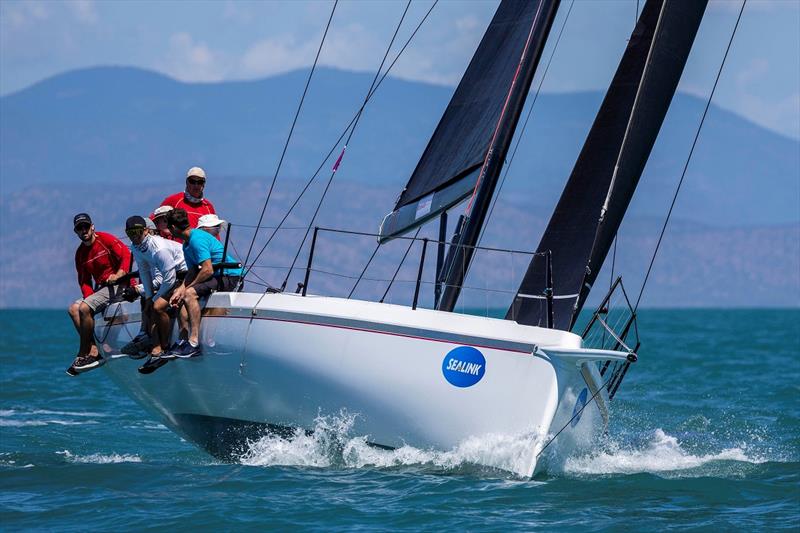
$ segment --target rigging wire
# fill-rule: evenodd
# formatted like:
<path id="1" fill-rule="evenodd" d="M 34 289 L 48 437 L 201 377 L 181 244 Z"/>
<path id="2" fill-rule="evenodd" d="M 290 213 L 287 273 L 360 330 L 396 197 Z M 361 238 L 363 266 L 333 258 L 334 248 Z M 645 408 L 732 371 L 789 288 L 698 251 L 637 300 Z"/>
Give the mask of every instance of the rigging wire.
<path id="1" fill-rule="evenodd" d="M 333 167 L 329 178 L 314 212 L 310 220 L 304 236 L 299 246 L 290 268 L 281 286 L 281 290 L 285 288 L 292 271 L 319 212 L 329 189 L 345 154 L 347 148 L 355 132 L 358 125 L 364 109 L 379 79 L 386 61 L 411 4 L 411 0 L 408 0 L 379 66 L 376 72 L 366 96 L 347 137 L 345 141 L 341 152 Z"/>
<path id="2" fill-rule="evenodd" d="M 521 129 L 510 157 L 507 161 L 498 189 L 494 197 L 487 216 L 487 220 L 491 219 L 492 214 L 497 202 L 524 134 L 533 111 L 536 102 L 562 36 L 574 4 L 576 0 L 572 0 L 569 7 L 556 40 L 554 46 L 544 70 L 529 108 Z M 478 239 L 476 245 L 480 245 L 485 232 L 487 224 L 485 224 L 481 231 Z"/>
<path id="3" fill-rule="evenodd" d="M 336 9 L 339 0 L 335 0 L 320 43 L 311 69 L 307 78 L 305 86 L 284 145 L 264 203 L 262 208 L 258 222 L 248 249 L 244 264 L 246 265 L 259 232 L 259 228 L 262 222 L 283 162 L 296 125 L 314 73 Z"/>
<path id="4" fill-rule="evenodd" d="M 742 16 L 747 0 L 743 0 L 732 32 L 719 68 L 711 91 L 708 98 L 683 169 L 658 239 L 654 250 L 634 308 L 634 312 L 637 310 L 650 275 L 660 246 L 664 236 L 679 193 L 700 134 L 704 122 L 720 78 Z"/>
<path id="5" fill-rule="evenodd" d="M 613 250 L 612 259 L 611 272 L 609 284 L 609 291 L 612 288 L 614 279 L 615 271 L 616 256 L 617 252 L 618 232 L 614 235 L 613 246 Z"/>
<path id="6" fill-rule="evenodd" d="M 409 245 L 402 258 L 392 278 L 389 283 L 383 296 L 379 301 L 379 303 L 383 303 L 388 294 L 390 289 L 396 278 L 414 243 L 421 229 L 421 225 L 417 230 L 413 238 L 409 241 Z"/>
<path id="7" fill-rule="evenodd" d="M 381 245 L 380 241 L 376 246 L 366 264 L 362 270 L 355 283 L 348 295 L 348 299 L 352 297 L 359 283 L 366 272 L 377 253 Z"/>
<path id="8" fill-rule="evenodd" d="M 245 266 L 245 270 L 243 278 L 247 275 L 252 267 L 258 260 L 294 209 L 334 152 L 337 147 L 361 113 L 368 102 L 374 95 L 396 63 L 414 38 L 437 4 L 439 0 L 435 0 L 421 19 L 400 50 L 364 102 L 344 129 L 314 173 L 305 185 L 278 225 L 273 231 L 252 262 L 249 267 Z"/>

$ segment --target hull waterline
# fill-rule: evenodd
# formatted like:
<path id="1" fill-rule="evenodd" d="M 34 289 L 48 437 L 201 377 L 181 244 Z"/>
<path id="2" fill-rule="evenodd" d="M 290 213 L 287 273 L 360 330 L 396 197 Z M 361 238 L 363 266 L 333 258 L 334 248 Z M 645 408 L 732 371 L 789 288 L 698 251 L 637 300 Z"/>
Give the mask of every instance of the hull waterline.
<path id="1" fill-rule="evenodd" d="M 319 416 L 353 415 L 352 432 L 381 447 L 396 448 L 407 444 L 421 449 L 452 450 L 471 438 L 507 436 L 525 444 L 493 466 L 527 476 L 534 474 L 538 455 L 548 436 L 565 426 L 554 448 L 564 453 L 589 445 L 593 436 L 604 430 L 607 419 L 604 391 L 597 395 L 597 401 L 573 417 L 601 383 L 596 362 L 600 356 L 581 349 L 581 337 L 568 332 L 519 325 L 508 321 L 345 299 L 281 294 L 215 293 L 205 307 L 201 330 L 202 357 L 171 361 L 151 375 L 142 375 L 135 370 L 142 362 L 115 355 L 139 331 L 139 303 L 112 305 L 97 326 L 98 345 L 109 360 L 104 370 L 126 392 L 175 431 L 219 458 L 234 459 L 246 451 L 250 443 L 267 433 L 291 437 L 298 430 L 312 431 Z M 477 462 L 493 463 L 488 449 L 485 461 L 479 456 Z M 618 357 L 609 351 L 605 359 Z"/>

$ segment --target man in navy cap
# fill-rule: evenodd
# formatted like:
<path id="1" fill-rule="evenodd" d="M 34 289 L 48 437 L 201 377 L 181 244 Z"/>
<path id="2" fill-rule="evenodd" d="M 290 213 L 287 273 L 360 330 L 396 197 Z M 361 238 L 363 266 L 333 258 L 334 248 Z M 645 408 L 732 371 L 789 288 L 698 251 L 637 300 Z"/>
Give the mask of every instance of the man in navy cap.
<path id="1" fill-rule="evenodd" d="M 105 363 L 94 343 L 94 314 L 104 311 L 118 290 L 116 286 L 117 281 L 128 273 L 131 263 L 131 254 L 127 247 L 113 235 L 95 230 L 91 217 L 85 213 L 79 213 L 73 220 L 74 231 L 81 242 L 75 253 L 75 262 L 82 298 L 75 301 L 69 308 L 68 312 L 80 337 L 80 345 L 76 358 L 67 372 L 72 375 L 93 369 Z"/>

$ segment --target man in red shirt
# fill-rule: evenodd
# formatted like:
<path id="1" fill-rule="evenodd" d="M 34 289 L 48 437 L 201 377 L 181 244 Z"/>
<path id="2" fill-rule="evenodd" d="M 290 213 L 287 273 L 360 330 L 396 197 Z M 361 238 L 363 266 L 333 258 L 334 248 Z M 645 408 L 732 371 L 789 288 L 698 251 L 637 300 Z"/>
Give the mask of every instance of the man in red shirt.
<path id="1" fill-rule="evenodd" d="M 200 217 L 207 214 L 215 214 L 216 212 L 212 203 L 203 197 L 204 188 L 206 181 L 206 175 L 203 169 L 199 167 L 192 167 L 187 171 L 185 191 L 174 194 L 164 199 L 161 206 L 169 206 L 186 210 L 191 228 L 196 228 Z"/>
<path id="2" fill-rule="evenodd" d="M 79 284 L 83 297 L 70 306 L 68 312 L 80 337 L 80 345 L 76 358 L 68 371 L 71 375 L 93 369 L 105 363 L 94 343 L 94 315 L 103 311 L 121 288 L 113 285 L 130 270 L 131 256 L 129 249 L 118 239 L 112 235 L 102 232 L 96 232 L 90 216 L 84 212 L 74 216 L 74 231 L 81 241 L 75 253 L 75 261 Z"/>

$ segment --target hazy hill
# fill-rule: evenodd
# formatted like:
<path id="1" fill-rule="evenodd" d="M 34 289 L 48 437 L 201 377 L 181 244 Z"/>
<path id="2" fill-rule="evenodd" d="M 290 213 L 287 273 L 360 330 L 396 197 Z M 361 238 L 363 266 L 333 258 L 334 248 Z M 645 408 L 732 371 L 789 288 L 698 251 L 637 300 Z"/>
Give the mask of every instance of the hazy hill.
<path id="1" fill-rule="evenodd" d="M 66 73 L 0 99 L 0 306 L 62 307 L 78 295 L 72 257 L 78 243 L 70 227 L 72 215 L 85 209 L 94 215 L 98 228 L 120 234 L 127 215 L 148 213 L 168 194 L 182 189 L 184 169 L 198 163 L 209 171 L 208 194 L 224 217 L 235 223 L 234 242 L 240 257 L 246 253 L 250 230 L 241 226 L 255 223 L 307 73 L 297 72 L 253 82 L 187 85 L 150 72 L 127 68 L 98 68 Z M 735 115 L 712 107 L 644 302 L 664 306 L 739 306 L 800 305 L 800 150 L 797 142 L 769 132 Z M 373 232 L 410 174 L 453 89 L 388 79 L 364 115 L 320 217 L 319 224 Z M 533 249 L 588 130 L 602 93 L 540 95 L 483 244 Z M 704 103 L 691 96 L 677 95 L 621 233 L 616 267 L 635 289 L 651 253 Z M 315 170 L 357 108 L 372 78 L 368 75 L 321 69 L 316 75 L 268 213 L 267 225 L 277 222 L 302 184 Z M 467 298 L 477 305 L 503 306 L 514 291 L 527 262 L 525 256 L 481 258 L 467 283 L 474 287 L 490 287 L 501 292 L 468 291 Z M 341 241 L 326 235 L 320 246 L 319 269 L 356 276 L 375 245 L 371 239 Z M 287 230 L 268 248 L 258 274 L 269 283 L 280 284 L 302 237 L 302 230 Z M 397 242 L 380 253 L 366 277 L 380 279 L 390 278 L 405 246 Z M 315 272 L 311 287 L 347 295 L 352 279 Z M 413 254 L 389 298 L 407 301 L 418 255 Z M 310 198 L 288 222 L 289 227 L 304 227 L 321 187 L 315 184 Z M 387 284 L 368 280 L 359 286 L 358 296 L 380 297 Z M 303 276 L 296 271 L 290 280 L 290 289 Z M 321 176 L 328 178 L 330 161 Z"/>
<path id="2" fill-rule="evenodd" d="M 800 228 L 796 224 L 731 228 L 716 228 L 676 219 L 666 237 L 643 303 L 648 306 L 800 306 Z M 98 228 L 121 236 L 126 216 L 150 211 L 170 190 L 161 185 L 117 188 L 80 184 L 64 188 L 54 195 L 52 188 L 39 186 L 3 195 L 0 206 L 0 307 L 62 307 L 79 295 L 74 273 L 74 252 L 79 242 L 71 230 L 71 217 L 78 208 L 90 210 Z M 320 236 L 314 265 L 322 272 L 314 272 L 310 285 L 313 291 L 347 296 L 357 276 L 375 247 L 374 238 L 324 234 Z M 397 194 L 393 187 L 360 185 L 350 182 L 335 182 L 317 224 L 374 233 L 378 221 Z M 507 305 L 528 263 L 524 254 L 509 255 L 480 252 L 466 284 L 476 289 L 465 291 L 467 305 L 498 307 Z M 548 218 L 529 209 L 523 198 L 515 198 L 496 209 L 483 245 L 531 250 Z M 631 291 L 637 292 L 662 222 L 659 218 L 630 216 L 621 230 L 615 273 L 622 274 Z M 280 285 L 295 255 L 321 187 L 314 186 L 311 196 L 267 249 L 252 281 Z M 231 179 L 223 183 L 211 183 L 207 192 L 225 218 L 243 224 L 255 224 L 265 189 L 261 180 Z M 379 253 L 365 277 L 375 280 L 362 282 L 356 296 L 380 299 L 407 245 L 404 241 L 393 241 Z M 419 259 L 419 249 L 413 249 L 389 296 L 390 301 L 409 303 Z M 266 225 L 274 225 L 293 199 L 298 185 L 295 181 L 278 188 L 270 204 Z M 236 225 L 233 230 L 233 252 L 241 258 L 245 255 L 253 229 Z M 302 253 L 287 286 L 292 290 L 302 278 L 307 255 Z M 432 280 L 435 254 L 429 250 L 425 280 Z M 423 286 L 423 303 L 429 303 L 432 287 Z M 263 243 L 269 230 L 264 231 L 258 243 Z M 250 290 L 259 290 L 259 285 L 250 284 Z M 608 279 L 608 270 L 599 279 Z"/>
<path id="3" fill-rule="evenodd" d="M 265 177 L 273 173 L 308 71 L 298 71 L 257 81 L 202 84 L 184 84 L 155 73 L 131 68 L 93 68 L 59 75 L 0 99 L 0 186 L 6 191 L 47 183 L 121 184 L 171 182 L 196 163 L 218 176 Z M 712 106 L 691 166 L 677 215 L 714 225 L 771 224 L 800 221 L 800 144 Z M 415 165 L 454 89 L 387 78 L 364 114 L 337 179 L 402 186 Z M 508 191 L 530 190 L 532 204 L 550 210 L 581 147 L 602 98 L 602 93 L 540 94 L 506 186 Z M 305 178 L 313 173 L 359 105 L 371 81 L 371 75 L 321 69 L 316 73 L 281 176 Z M 671 196 L 705 102 L 681 93 L 675 99 L 648 166 L 637 198 L 651 199 Z M 634 202 L 634 213 L 650 215 L 663 213 L 662 206 Z"/>

